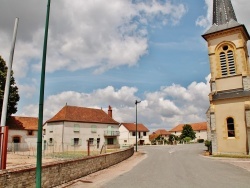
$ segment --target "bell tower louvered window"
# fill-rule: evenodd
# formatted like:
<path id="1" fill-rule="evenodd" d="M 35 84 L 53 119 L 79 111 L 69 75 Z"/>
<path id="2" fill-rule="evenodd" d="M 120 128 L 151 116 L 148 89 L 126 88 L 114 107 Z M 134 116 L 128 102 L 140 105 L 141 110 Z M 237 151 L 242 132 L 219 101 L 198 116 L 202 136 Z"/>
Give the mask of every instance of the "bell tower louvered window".
<path id="1" fill-rule="evenodd" d="M 236 74 L 235 66 L 234 57 L 233 51 L 229 49 L 229 48 L 226 44 L 224 47 L 223 45 L 223 50 L 220 54 L 220 58 L 221 74 L 223 76 L 232 75 Z"/>

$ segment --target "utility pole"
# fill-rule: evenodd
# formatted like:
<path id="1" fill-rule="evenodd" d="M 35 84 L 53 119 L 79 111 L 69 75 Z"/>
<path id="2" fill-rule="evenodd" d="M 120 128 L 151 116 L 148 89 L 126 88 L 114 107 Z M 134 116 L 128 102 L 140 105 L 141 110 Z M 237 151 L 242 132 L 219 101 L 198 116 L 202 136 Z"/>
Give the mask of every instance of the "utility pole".
<path id="1" fill-rule="evenodd" d="M 136 153 L 137 151 L 137 144 L 138 146 L 137 139 L 137 104 L 141 102 L 142 101 L 137 101 L 136 99 L 135 103 L 136 107 Z"/>

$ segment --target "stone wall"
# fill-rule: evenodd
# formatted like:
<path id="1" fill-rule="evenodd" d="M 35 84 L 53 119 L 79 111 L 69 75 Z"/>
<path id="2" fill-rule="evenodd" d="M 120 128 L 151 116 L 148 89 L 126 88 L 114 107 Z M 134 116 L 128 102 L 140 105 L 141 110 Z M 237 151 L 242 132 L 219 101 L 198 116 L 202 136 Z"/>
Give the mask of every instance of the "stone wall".
<path id="1" fill-rule="evenodd" d="M 132 156 L 134 152 L 134 147 L 121 151 L 116 152 L 97 156 L 88 157 L 81 159 L 56 162 L 44 164 L 42 167 L 42 187 L 45 188 L 53 187 L 76 179 L 106 168 L 113 165 L 118 163 Z M 35 166 L 26 167 L 6 170 L 0 171 L 0 187 L 11 188 L 24 188 L 22 187 L 29 188 L 33 188 L 37 186 L 35 182 L 36 178 L 35 173 L 36 175 L 36 170 Z"/>

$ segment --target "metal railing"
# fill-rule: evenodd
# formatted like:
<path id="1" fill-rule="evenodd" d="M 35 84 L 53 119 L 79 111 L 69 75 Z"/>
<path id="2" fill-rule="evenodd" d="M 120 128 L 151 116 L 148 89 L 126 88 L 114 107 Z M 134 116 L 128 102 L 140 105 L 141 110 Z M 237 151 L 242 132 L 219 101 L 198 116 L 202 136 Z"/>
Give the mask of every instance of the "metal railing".
<path id="1" fill-rule="evenodd" d="M 120 132 L 118 131 L 104 131 L 104 136 L 120 136 Z"/>

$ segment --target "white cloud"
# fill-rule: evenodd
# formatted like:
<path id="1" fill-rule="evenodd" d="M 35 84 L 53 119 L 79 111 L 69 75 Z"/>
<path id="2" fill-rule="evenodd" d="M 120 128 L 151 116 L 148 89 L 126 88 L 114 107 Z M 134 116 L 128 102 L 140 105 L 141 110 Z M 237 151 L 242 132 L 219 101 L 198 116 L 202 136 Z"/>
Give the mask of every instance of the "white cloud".
<path id="1" fill-rule="evenodd" d="M 102 0 L 76 0 L 72 1 L 51 1 L 51 7 L 47 59 L 47 71 L 52 72 L 65 69 L 72 71 L 89 68 L 94 68 L 96 73 L 100 73 L 113 68 L 125 65 L 130 66 L 134 66 L 142 56 L 147 53 L 148 45 L 147 28 L 153 25 L 161 25 L 167 23 L 177 24 L 182 17 L 186 12 L 186 8 L 181 4 L 173 3 L 169 1 L 149 0 L 145 1 L 115 0 L 109 0 L 109 2 Z M 44 26 L 46 7 L 46 3 L 35 0 L 26 0 L 22 2 L 15 0 L 8 3 L 4 2 L 2 6 L 4 10 L 0 12 L 1 21 L 4 23 L 0 30 L 1 35 L 10 43 L 11 28 L 12 21 L 9 19 L 13 17 L 12 12 L 20 18 L 16 50 L 16 65 L 13 67 L 16 77 L 25 77 L 29 69 L 33 68 L 40 71 L 41 54 L 43 45 Z M 1 51 L 4 57 L 7 57 L 8 51 Z M 6 49 L 4 44 L 0 42 L 0 48 Z M 29 9 L 32 5 L 32 10 Z M 25 71 L 22 70 L 25 66 Z"/>
<path id="2" fill-rule="evenodd" d="M 172 127 L 180 123 L 189 123 L 201 121 L 205 121 L 205 113 L 209 105 L 208 97 L 209 89 L 209 75 L 206 79 L 207 83 L 199 82 L 201 83 L 192 82 L 187 88 L 177 85 L 166 86 L 155 92 L 146 93 L 144 99 L 140 99 L 136 96 L 137 88 L 124 86 L 119 89 L 115 89 L 112 85 L 105 88 L 96 90 L 90 93 L 82 93 L 71 91 L 67 91 L 47 97 L 45 100 L 44 111 L 44 122 L 53 116 L 67 103 L 67 105 L 79 106 L 97 108 L 102 108 L 107 112 L 109 104 L 113 107 L 113 115 L 114 119 L 120 122 L 135 122 L 135 99 L 142 100 L 137 106 L 138 108 L 138 122 L 141 122 L 152 130 L 160 128 L 170 129 Z M 30 105 L 22 109 L 23 114 L 37 116 L 38 106 Z"/>

